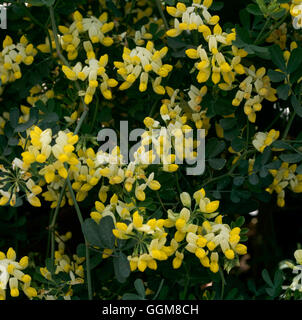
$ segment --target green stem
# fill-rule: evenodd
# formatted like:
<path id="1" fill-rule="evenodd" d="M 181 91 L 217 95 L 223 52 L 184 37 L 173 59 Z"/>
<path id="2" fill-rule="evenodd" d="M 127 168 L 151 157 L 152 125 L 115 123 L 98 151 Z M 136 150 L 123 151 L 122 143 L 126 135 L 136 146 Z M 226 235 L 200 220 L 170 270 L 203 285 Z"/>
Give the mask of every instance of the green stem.
<path id="1" fill-rule="evenodd" d="M 178 193 L 181 194 L 181 189 L 179 183 L 179 177 L 177 171 L 175 175 L 176 181 L 176 185 Z"/>
<path id="2" fill-rule="evenodd" d="M 187 299 L 186 298 L 189 287 L 190 279 L 190 274 L 186 264 L 185 262 L 184 265 L 186 272 L 186 280 L 183 293 L 183 300 Z"/>
<path id="3" fill-rule="evenodd" d="M 93 130 L 95 122 L 97 117 L 99 106 L 99 99 L 97 94 L 96 97 L 96 103 L 94 112 L 92 121 L 91 125 L 91 129 L 90 133 Z"/>
<path id="4" fill-rule="evenodd" d="M 248 150 L 243 153 L 236 162 L 226 174 L 221 175 L 217 177 L 208 179 L 204 184 L 204 186 L 205 186 L 210 183 L 212 183 L 219 180 L 229 176 L 233 174 L 234 171 L 237 167 L 238 166 L 241 159 L 250 154 L 256 153 L 258 151 L 256 150 Z"/>
<path id="5" fill-rule="evenodd" d="M 289 14 L 285 14 L 285 16 L 275 25 L 274 25 L 273 29 L 269 30 L 260 40 L 260 38 L 258 35 L 259 40 L 257 41 L 256 42 L 257 38 L 255 41 L 254 44 L 257 45 L 259 44 L 264 40 L 275 30 L 285 21 L 288 15 Z"/>
<path id="6" fill-rule="evenodd" d="M 246 148 L 248 148 L 249 140 L 249 121 L 247 118 L 246 136 Z"/>
<path id="7" fill-rule="evenodd" d="M 156 299 L 159 295 L 163 285 L 164 281 L 164 279 L 162 279 L 159 286 L 157 291 L 155 295 L 152 300 L 156 300 Z"/>
<path id="8" fill-rule="evenodd" d="M 51 232 L 48 232 L 47 244 L 46 251 L 46 257 L 50 256 L 49 255 L 50 250 L 51 236 Z M 49 221 L 48 226 L 52 225 L 51 224 L 54 212 L 54 209 L 52 209 L 49 217 Z"/>
<path id="9" fill-rule="evenodd" d="M 270 16 L 266 21 L 263 27 L 255 40 L 255 42 L 253 43 L 257 44 L 261 38 L 261 37 L 263 34 L 268 25 L 269 25 L 270 21 Z"/>
<path id="10" fill-rule="evenodd" d="M 1 156 L 0 157 L 0 161 L 3 161 L 9 165 L 11 165 L 11 162 L 6 159 L 5 157 Z"/>
<path id="11" fill-rule="evenodd" d="M 168 24 L 163 11 L 162 8 L 161 1 L 159 0 L 155 0 L 156 2 L 157 7 L 161 17 L 164 23 L 165 29 L 168 30 L 169 28 Z"/>
<path id="12" fill-rule="evenodd" d="M 49 9 L 52 27 L 53 35 L 54 35 L 54 39 L 56 46 L 56 51 L 58 56 L 63 63 L 65 65 L 69 67 L 70 69 L 70 65 L 68 61 L 61 52 L 60 47 L 60 45 L 58 37 L 58 32 L 54 14 L 54 9 L 52 5 Z M 88 108 L 84 101 L 83 97 L 81 97 L 81 100 L 84 107 L 84 111 L 82 115 L 84 114 L 82 121 L 84 120 L 88 112 Z M 77 90 L 80 91 L 81 89 L 80 85 L 79 85 L 78 81 L 75 81 L 75 85 Z M 79 127 L 80 129 L 79 122 L 77 128 Z"/>
<path id="13" fill-rule="evenodd" d="M 160 195 L 158 191 L 156 191 L 157 198 L 158 198 L 161 205 L 165 212 L 166 211 L 167 211 L 160 197 Z"/>
<path id="14" fill-rule="evenodd" d="M 293 111 L 288 122 L 282 137 L 282 139 L 285 139 L 287 136 L 292 124 L 294 119 L 296 115 L 296 113 L 297 112 Z"/>
<path id="15" fill-rule="evenodd" d="M 220 299 L 223 300 L 224 292 L 224 288 L 226 283 L 225 280 L 223 272 L 221 268 L 219 268 L 219 271 L 221 279 L 222 285 Z"/>
<path id="16" fill-rule="evenodd" d="M 49 231 L 51 234 L 51 259 L 54 263 L 55 240 L 55 226 L 57 218 L 61 204 L 63 198 L 66 190 L 67 180 L 65 180 L 59 198 L 58 203 L 53 216 L 52 221 L 49 227 Z M 58 34 L 57 28 L 55 20 L 54 11 L 53 7 L 51 6 L 49 10 L 50 14 L 51 21 L 53 34 L 54 34 L 54 38 L 56 45 L 56 49 L 58 56 L 64 64 L 68 65 L 69 67 L 69 64 L 65 57 L 61 54 L 60 47 L 57 34 Z M 82 98 L 82 102 L 84 106 L 84 110 L 81 116 L 75 129 L 74 134 L 78 133 L 87 115 L 89 110 Z M 77 88 L 79 88 L 79 85 L 76 81 Z"/>
<path id="17" fill-rule="evenodd" d="M 65 65 L 69 66 L 69 64 L 67 60 L 61 52 L 60 49 L 60 45 L 58 37 L 58 32 L 56 23 L 55 19 L 53 6 L 52 5 L 49 9 L 51 21 L 53 34 L 55 43 L 56 45 L 56 51 L 60 59 Z"/>
<path id="18" fill-rule="evenodd" d="M 88 296 L 89 300 L 93 300 L 92 283 L 91 278 L 90 261 L 89 244 L 84 234 L 83 235 L 85 240 L 86 256 L 86 268 L 87 276 L 88 292 Z M 69 190 L 73 203 L 74 206 L 79 220 L 81 227 L 83 226 L 83 221 L 84 223 L 83 217 L 82 215 L 73 190 L 72 187 L 69 177 L 68 176 L 66 180 L 67 182 L 67 186 Z"/>
<path id="19" fill-rule="evenodd" d="M 157 104 L 160 99 L 160 98 L 157 97 L 155 102 L 153 104 L 151 108 L 151 110 L 149 116 L 152 118 L 154 116 L 156 109 Z"/>
<path id="20" fill-rule="evenodd" d="M 65 179 L 64 183 L 63 187 L 62 187 L 58 202 L 56 207 L 55 210 L 54 214 L 52 218 L 52 221 L 49 227 L 49 231 L 51 234 L 51 261 L 54 263 L 55 242 L 55 226 L 57 218 L 61 204 L 62 201 L 65 193 L 67 183 Z"/>

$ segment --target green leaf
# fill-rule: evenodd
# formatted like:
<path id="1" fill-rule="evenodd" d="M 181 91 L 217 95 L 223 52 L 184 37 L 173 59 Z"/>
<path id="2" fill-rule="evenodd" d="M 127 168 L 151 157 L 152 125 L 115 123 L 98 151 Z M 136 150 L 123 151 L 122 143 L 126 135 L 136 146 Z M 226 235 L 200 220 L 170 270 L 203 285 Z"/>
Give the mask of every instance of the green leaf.
<path id="1" fill-rule="evenodd" d="M 139 296 L 135 294 L 131 293 L 125 293 L 122 298 L 122 300 L 143 300 L 142 297 Z"/>
<path id="2" fill-rule="evenodd" d="M 224 130 L 229 130 L 235 127 L 237 123 L 237 120 L 234 118 L 228 118 L 224 119 L 221 119 L 219 122 L 219 123 Z"/>
<path id="3" fill-rule="evenodd" d="M 274 278 L 274 286 L 277 288 L 281 287 L 281 286 L 283 282 L 283 275 L 281 270 L 277 270 L 275 273 Z"/>
<path id="4" fill-rule="evenodd" d="M 300 102 L 298 101 L 297 97 L 293 94 L 292 93 L 291 99 L 291 103 L 295 111 L 299 117 L 302 117 L 302 106 Z"/>
<path id="5" fill-rule="evenodd" d="M 262 277 L 267 284 L 271 287 L 274 287 L 274 285 L 271 279 L 267 270 L 265 268 L 262 272 Z"/>
<path id="6" fill-rule="evenodd" d="M 271 56 L 271 58 L 274 64 L 280 69 L 285 72 L 286 72 L 286 67 L 285 62 L 283 57 L 283 53 L 281 49 L 278 45 L 274 45 L 269 48 L 269 49 Z"/>
<path id="7" fill-rule="evenodd" d="M 208 158 L 213 158 L 217 156 L 219 154 L 225 149 L 226 145 L 224 141 L 219 141 L 218 139 L 214 138 L 210 139 L 206 143 L 206 156 L 208 156 Z"/>
<path id="8" fill-rule="evenodd" d="M 15 107 L 11 109 L 10 108 L 9 120 L 12 128 L 14 128 L 18 125 L 19 117 L 19 109 Z"/>
<path id="9" fill-rule="evenodd" d="M 136 279 L 134 283 L 135 288 L 137 292 L 140 297 L 145 298 L 145 288 L 142 280 L 140 279 Z"/>
<path id="10" fill-rule="evenodd" d="M 261 167 L 260 170 L 259 175 L 261 178 L 265 178 L 269 173 L 268 169 L 265 167 Z"/>
<path id="11" fill-rule="evenodd" d="M 19 124 L 16 126 L 14 131 L 17 132 L 21 132 L 25 131 L 33 125 L 38 121 L 38 109 L 36 108 L 31 108 L 30 111 L 30 117 L 28 121 L 24 123 L 20 124 Z"/>
<path id="12" fill-rule="evenodd" d="M 105 247 L 99 234 L 98 229 L 98 225 L 94 220 L 89 218 L 85 220 L 82 226 L 82 230 L 84 235 L 87 240 L 92 246 L 96 246 L 104 248 Z"/>
<path id="13" fill-rule="evenodd" d="M 102 262 L 102 258 L 99 252 L 95 252 L 90 250 L 91 251 L 90 254 L 90 270 L 94 269 L 95 268 Z"/>
<path id="14" fill-rule="evenodd" d="M 235 107 L 230 104 L 228 100 L 219 99 L 216 101 L 212 101 L 212 107 L 214 111 L 216 114 L 224 116 L 224 115 L 228 115 L 232 114 L 235 110 Z"/>
<path id="15" fill-rule="evenodd" d="M 245 222 L 245 218 L 242 216 L 241 216 L 237 218 L 234 224 L 235 227 L 241 227 Z"/>
<path id="16" fill-rule="evenodd" d="M 246 10 L 250 13 L 254 15 L 258 15 L 262 16 L 263 15 L 261 11 L 258 6 L 259 5 L 253 4 L 249 4 L 246 8 Z"/>
<path id="17" fill-rule="evenodd" d="M 77 246 L 76 251 L 77 256 L 81 257 L 85 257 L 86 255 L 86 247 L 84 243 L 81 243 Z"/>
<path id="18" fill-rule="evenodd" d="M 280 82 L 284 80 L 286 76 L 284 73 L 270 69 L 269 69 L 267 74 L 268 74 L 269 77 L 272 82 Z"/>
<path id="19" fill-rule="evenodd" d="M 237 176 L 239 177 L 235 177 L 233 180 L 233 184 L 237 186 L 239 186 L 243 184 L 245 180 L 246 179 L 242 176 Z"/>
<path id="20" fill-rule="evenodd" d="M 209 165 L 215 170 L 220 170 L 225 166 L 226 162 L 226 160 L 222 158 L 215 158 L 213 159 L 209 159 Z"/>
<path id="21" fill-rule="evenodd" d="M 270 169 L 279 169 L 282 163 L 279 159 L 275 161 L 273 161 L 265 166 L 267 167 L 265 168 Z"/>
<path id="22" fill-rule="evenodd" d="M 250 184 L 255 185 L 257 185 L 259 183 L 259 179 L 257 175 L 258 174 L 252 173 L 253 174 L 249 175 L 248 179 L 250 183 Z"/>
<path id="23" fill-rule="evenodd" d="M 283 84 L 277 87 L 277 93 L 279 98 L 283 100 L 287 100 L 289 93 L 290 88 L 288 84 Z"/>
<path id="24" fill-rule="evenodd" d="M 222 9 L 224 7 L 224 3 L 222 2 L 215 1 L 215 3 L 214 1 L 210 7 L 210 9 L 214 11 L 218 11 Z"/>
<path id="25" fill-rule="evenodd" d="M 43 121 L 46 122 L 51 123 L 59 121 L 59 117 L 57 113 L 53 112 L 49 112 L 51 113 L 46 113 L 43 118 Z"/>
<path id="26" fill-rule="evenodd" d="M 293 72 L 299 68 L 302 62 L 302 48 L 296 48 L 291 52 L 290 57 L 287 66 L 287 71 L 288 73 L 292 73 Z"/>
<path id="27" fill-rule="evenodd" d="M 112 219 L 110 216 L 106 216 L 100 220 L 99 224 L 98 224 L 92 219 L 86 219 L 83 224 L 82 229 L 85 236 L 87 240 L 91 245 L 103 248 L 107 248 L 112 249 L 114 246 L 115 238 L 112 232 L 113 227 L 114 229 L 114 224 Z"/>
<path id="28" fill-rule="evenodd" d="M 117 252 L 113 259 L 113 262 L 115 275 L 118 281 L 121 282 L 125 282 L 126 278 L 130 275 L 130 265 L 126 255 L 121 252 Z"/>
<path id="29" fill-rule="evenodd" d="M 238 137 L 237 137 L 233 139 L 232 138 L 231 145 L 234 150 L 234 151 L 239 152 L 244 149 L 245 144 L 244 140 Z"/>
<path id="30" fill-rule="evenodd" d="M 282 161 L 290 163 L 296 163 L 302 160 L 302 154 L 293 153 L 291 154 L 282 154 L 279 156 Z"/>
<path id="31" fill-rule="evenodd" d="M 279 140 L 275 141 L 274 141 L 271 146 L 273 148 L 283 149 L 290 150 L 292 149 L 291 145 L 289 143 Z"/>
<path id="32" fill-rule="evenodd" d="M 298 166 L 296 170 L 297 175 L 298 174 L 302 174 L 302 164 Z"/>
<path id="33" fill-rule="evenodd" d="M 172 48 L 173 49 L 179 49 L 187 47 L 188 45 L 184 42 L 180 40 L 174 38 L 168 37 L 167 38 L 167 43 L 168 47 Z"/>
<path id="34" fill-rule="evenodd" d="M 11 146 L 17 146 L 19 142 L 19 139 L 15 137 L 10 137 L 8 140 L 8 145 Z"/>
<path id="35" fill-rule="evenodd" d="M 275 289 L 273 288 L 265 288 L 265 290 L 270 297 L 274 297 L 275 295 Z"/>
<path id="36" fill-rule="evenodd" d="M 260 158 L 260 162 L 262 165 L 266 164 L 269 160 L 272 154 L 272 152 L 270 148 L 265 148 L 265 149 Z"/>
<path id="37" fill-rule="evenodd" d="M 112 231 L 114 228 L 114 223 L 112 217 L 108 216 L 104 216 L 100 221 L 98 225 L 98 228 L 99 236 L 101 240 L 105 247 L 110 249 L 114 248 L 115 238 Z"/>
<path id="38" fill-rule="evenodd" d="M 282 8 L 278 10 L 277 11 L 272 13 L 272 17 L 275 19 L 279 19 L 285 15 L 287 11 L 283 8 Z"/>

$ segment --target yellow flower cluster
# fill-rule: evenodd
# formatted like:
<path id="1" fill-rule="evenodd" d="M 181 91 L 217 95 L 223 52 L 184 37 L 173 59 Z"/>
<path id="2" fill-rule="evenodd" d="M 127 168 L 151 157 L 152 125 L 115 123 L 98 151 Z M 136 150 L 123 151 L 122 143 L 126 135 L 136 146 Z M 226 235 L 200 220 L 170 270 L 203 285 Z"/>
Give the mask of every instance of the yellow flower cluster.
<path id="1" fill-rule="evenodd" d="M 204 189 L 200 189 L 192 195 L 196 204 L 193 212 L 190 211 L 191 205 L 191 198 L 189 194 L 185 193 L 181 194 L 181 198 L 183 205 L 187 207 L 182 209 L 178 215 L 169 210 L 168 226 L 175 226 L 177 230 L 174 237 L 178 243 L 185 239 L 186 243 L 185 249 L 190 252 L 196 255 L 202 265 L 209 268 L 212 272 L 216 273 L 219 269 L 219 254 L 220 250 L 228 260 L 235 261 L 239 255 L 246 254 L 247 250 L 245 245 L 239 243 L 240 239 L 240 228 L 237 227 L 232 229 L 226 224 L 222 224 L 222 216 L 216 212 L 219 206 L 219 201 L 212 201 L 206 197 Z M 173 268 L 180 267 L 181 263 L 180 258 L 181 252 L 175 258 L 173 262 Z M 194 224 L 192 223 L 197 217 L 200 224 Z M 216 216 L 215 221 L 208 220 Z M 203 219 L 198 219 L 200 216 Z"/>
<path id="2" fill-rule="evenodd" d="M 152 38 L 152 34 L 147 31 L 145 26 L 142 26 L 140 30 L 135 31 L 134 36 L 134 41 L 137 46 L 143 46 L 145 44 L 145 40 L 151 40 Z"/>
<path id="3" fill-rule="evenodd" d="M 37 195 L 41 194 L 46 201 L 52 202 L 51 207 L 53 208 L 57 206 L 59 198 L 59 191 L 68 175 L 72 183 L 72 187 L 76 192 L 76 200 L 80 202 L 84 200 L 87 196 L 89 191 L 99 183 L 101 178 L 108 179 L 108 185 L 115 185 L 123 184 L 127 192 L 134 190 L 135 197 L 140 201 L 144 201 L 146 196 L 144 191 L 147 187 L 153 190 L 159 190 L 161 186 L 159 182 L 154 179 L 154 173 L 146 176 L 145 169 L 152 160 L 152 152 L 147 152 L 140 148 L 134 155 L 134 160 L 127 164 L 123 162 L 123 157 L 120 153 L 118 145 L 109 153 L 100 150 L 96 153 L 92 148 L 85 149 L 79 148 L 76 152 L 75 148 L 78 141 L 78 136 L 68 131 L 60 131 L 53 137 L 51 128 L 43 131 L 36 125 L 27 130 L 28 138 L 24 138 L 20 139 L 20 144 L 24 150 L 21 154 L 22 159 L 15 158 L 13 162 L 13 168 L 8 170 L 2 165 L 0 169 L 4 175 L 0 179 L 0 205 L 5 205 L 9 203 L 13 207 L 16 203 L 16 199 L 19 191 L 25 191 L 26 197 L 30 204 L 37 207 L 42 205 Z M 104 190 L 109 190 L 109 186 L 106 186 L 105 179 L 100 188 L 101 200 L 104 195 Z M 32 165 L 35 164 L 35 171 L 40 175 L 35 177 L 35 183 L 32 177 Z M 71 206 L 73 203 L 70 194 L 67 191 L 68 202 Z M 47 190 L 42 193 L 42 187 L 46 184 Z M 61 206 L 64 206 L 66 202 L 65 196 L 62 201 Z M 9 188 L 4 188 L 7 183 L 11 184 Z"/>
<path id="4" fill-rule="evenodd" d="M 287 162 L 283 162 L 281 166 L 278 170 L 274 169 L 271 169 L 270 172 L 274 178 L 272 184 L 265 190 L 271 194 L 276 191 L 277 195 L 277 205 L 280 207 L 284 207 L 285 203 L 285 193 L 284 188 L 288 187 L 295 193 L 302 193 L 302 174 L 295 174 L 296 169 L 298 164 L 289 165 Z"/>
<path id="5" fill-rule="evenodd" d="M 54 91 L 51 89 L 46 88 L 48 87 L 42 87 L 41 85 L 37 85 L 33 87 L 32 87 L 29 92 L 30 94 L 26 99 L 27 102 L 32 106 L 39 100 L 46 104 L 48 100 L 54 98 Z"/>
<path id="6" fill-rule="evenodd" d="M 6 254 L 0 251 L 0 300 L 6 300 L 6 290 L 8 285 L 10 289 L 10 293 L 11 297 L 18 297 L 20 293 L 19 289 L 21 289 L 28 298 L 31 299 L 37 296 L 37 292 L 35 288 L 31 287 L 31 279 L 30 275 L 24 273 L 22 270 L 26 269 L 28 265 L 28 258 L 29 257 L 25 256 L 19 260 L 21 261 L 16 261 L 16 253 L 13 248 L 9 248 Z"/>
<path id="7" fill-rule="evenodd" d="M 246 254 L 247 250 L 246 246 L 239 243 L 241 230 L 237 227 L 232 229 L 226 224 L 222 224 L 222 216 L 216 212 L 219 206 L 219 201 L 212 201 L 206 197 L 204 189 L 201 189 L 193 194 L 196 203 L 193 212 L 191 209 L 191 198 L 189 194 L 185 192 L 180 195 L 183 206 L 182 210 L 178 213 L 168 210 L 168 217 L 165 219 L 148 219 L 143 209 L 138 210 L 134 203 L 125 205 L 120 200 L 116 207 L 118 218 L 114 215 L 111 202 L 111 209 L 106 209 L 102 203 L 96 203 L 96 207 L 100 207 L 105 214 L 113 216 L 115 227 L 113 231 L 116 238 L 121 239 L 134 239 L 136 243 L 133 252 L 128 258 L 130 264 L 131 272 L 137 269 L 142 272 L 148 268 L 153 270 L 157 270 L 157 262 L 166 260 L 170 257 L 174 256 L 172 263 L 173 268 L 176 269 L 180 267 L 185 255 L 185 250 L 194 254 L 199 258 L 202 265 L 209 268 L 212 272 L 216 273 L 219 269 L 219 253 L 223 252 L 225 266 L 232 262 L 231 268 L 237 264 L 238 260 L 238 255 Z M 94 212 L 90 215 L 100 224 L 102 216 L 99 213 Z M 216 217 L 214 222 L 208 220 Z M 174 228 L 174 233 L 168 232 Z M 172 237 L 169 241 L 169 233 Z M 122 219 L 121 223 L 116 221 Z"/>
<path id="8" fill-rule="evenodd" d="M 213 38 L 208 38 L 208 46 L 209 52 L 206 51 L 203 45 L 199 45 L 196 49 L 187 49 L 186 54 L 189 58 L 194 59 L 198 59 L 198 62 L 195 63 L 195 67 L 198 71 L 197 78 L 196 78 L 199 83 L 203 83 L 207 81 L 211 77 L 212 82 L 215 84 L 219 84 L 219 88 L 223 90 L 228 90 L 232 89 L 232 83 L 234 82 L 236 74 L 244 74 L 245 70 L 241 63 L 241 58 L 248 54 L 242 49 L 237 49 L 234 45 L 232 48 L 233 57 L 230 62 L 230 59 L 225 57 L 222 52 L 218 51 L 217 46 L 217 41 L 214 33 L 220 33 L 222 28 L 217 24 L 214 28 L 213 32 L 214 32 Z M 225 44 L 230 46 L 232 42 L 231 40 Z M 221 80 L 225 81 L 220 83 Z"/>
<path id="9" fill-rule="evenodd" d="M 300 0 L 292 0 L 291 2 L 290 9 L 290 13 L 293 18 L 293 27 L 296 29 L 301 29 L 302 27 L 302 1 Z"/>
<path id="10" fill-rule="evenodd" d="M 72 236 L 71 232 L 68 232 L 64 235 L 60 235 L 56 233 L 55 241 L 56 241 L 58 245 L 58 249 L 55 253 L 55 258 L 54 263 L 55 269 L 54 274 L 56 275 L 62 272 L 68 274 L 71 279 L 62 283 L 62 287 L 68 285 L 68 289 L 66 293 L 64 290 L 55 290 L 58 288 L 52 286 L 53 278 L 50 271 L 45 267 L 40 267 L 40 272 L 45 279 L 49 280 L 49 282 L 46 289 L 41 289 L 38 293 L 37 297 L 40 299 L 51 300 L 57 299 L 59 297 L 63 297 L 65 301 L 70 299 L 73 294 L 72 285 L 83 284 L 85 276 L 84 273 L 83 263 L 86 259 L 83 257 L 78 257 L 75 253 L 72 257 L 72 260 L 65 252 L 65 242 L 69 240 Z"/>
<path id="11" fill-rule="evenodd" d="M 110 88 L 117 86 L 118 82 L 114 79 L 110 79 L 106 73 L 105 68 L 108 62 L 108 54 L 101 56 L 98 61 L 95 57 L 95 54 L 93 50 L 93 47 L 90 41 L 85 41 L 83 44 L 85 50 L 87 54 L 87 60 L 85 61 L 86 65 L 83 67 L 81 62 L 78 62 L 74 67 L 70 68 L 63 64 L 62 70 L 68 79 L 74 81 L 78 80 L 84 81 L 88 80 L 88 86 L 85 92 L 80 91 L 78 95 L 84 95 L 84 100 L 85 104 L 90 104 L 93 99 L 93 95 L 94 95 L 97 87 L 99 87 L 102 94 L 106 99 L 112 99 L 112 94 Z M 99 82 L 101 83 L 99 86 Z"/>
<path id="12" fill-rule="evenodd" d="M 207 45 L 200 44 L 197 48 L 191 48 L 186 50 L 186 54 L 189 58 L 197 60 L 192 71 L 195 69 L 198 70 L 197 77 L 197 82 L 202 83 L 207 82 L 210 78 L 213 83 L 218 85 L 221 90 L 231 90 L 237 86 L 233 83 L 236 79 L 236 75 L 242 75 L 246 74 L 247 76 L 241 83 L 232 104 L 237 107 L 245 99 L 244 111 L 250 121 L 255 123 L 256 117 L 256 112 L 261 110 L 262 106 L 261 103 L 264 98 L 270 101 L 274 101 L 277 99 L 275 95 L 276 90 L 271 88 L 269 76 L 265 76 L 266 68 L 261 68 L 256 71 L 254 65 L 246 69 L 240 62 L 247 54 L 246 50 L 240 49 L 231 44 L 236 37 L 235 29 L 230 33 L 224 33 L 218 22 L 220 17 L 210 15 L 207 9 L 212 3 L 212 1 L 204 1 L 202 5 L 198 0 L 193 2 L 192 6 L 187 8 L 184 3 L 178 3 L 176 7 L 167 7 L 168 13 L 177 18 L 181 17 L 182 21 L 181 23 L 175 18 L 175 28 L 167 31 L 167 36 L 177 36 L 184 30 L 196 30 L 201 33 Z M 251 96 L 254 88 L 258 95 Z M 200 15 L 198 10 L 202 10 Z M 208 25 L 213 26 L 211 29 Z"/>
<path id="13" fill-rule="evenodd" d="M 209 13 L 208 9 L 212 4 L 213 0 L 204 0 L 202 5 L 200 0 L 194 0 L 192 6 L 186 7 L 185 3 L 178 2 L 176 7 L 167 6 L 166 9 L 169 14 L 174 17 L 174 28 L 167 31 L 167 35 L 171 37 L 175 37 L 179 35 L 184 31 L 190 31 L 195 30 L 201 33 L 205 34 L 210 32 L 211 34 L 209 27 L 206 25 L 216 25 L 220 19 L 218 15 L 213 16 Z M 181 18 L 181 22 L 177 19 L 177 18 Z"/>
<path id="14" fill-rule="evenodd" d="M 292 269 L 294 274 L 298 274 L 297 275 L 293 277 L 289 286 L 282 286 L 282 289 L 288 289 L 288 288 L 293 291 L 298 291 L 302 293 L 302 250 L 300 249 L 299 249 L 294 252 L 295 262 L 297 263 L 293 263 L 290 261 L 283 261 L 280 266 L 280 270 L 281 269 L 289 268 Z"/>
<path id="15" fill-rule="evenodd" d="M 263 67 L 256 70 L 255 66 L 253 65 L 246 70 L 247 77 L 240 83 L 239 88 L 231 104 L 238 107 L 244 99 L 245 100 L 244 107 L 244 111 L 248 118 L 250 122 L 254 123 L 256 120 L 256 113 L 262 109 L 262 101 L 265 99 L 271 102 L 277 101 L 276 93 L 276 89 L 271 87 L 270 78 L 266 74 L 266 69 Z"/>
<path id="16" fill-rule="evenodd" d="M 272 129 L 267 133 L 268 132 L 257 132 L 252 142 L 254 146 L 258 151 L 262 153 L 266 147 L 270 145 L 276 140 L 279 138 L 280 132 L 276 130 Z"/>
<path id="17" fill-rule="evenodd" d="M 40 199 L 36 196 L 42 192 L 42 188 L 38 185 L 31 179 L 31 173 L 24 170 L 22 162 L 19 158 L 15 158 L 12 164 L 12 168 L 7 169 L 2 165 L 0 165 L 0 170 L 1 174 L 0 181 L 0 206 L 5 206 L 8 202 L 11 206 L 15 206 L 18 192 L 21 190 L 25 192 L 27 201 L 33 206 L 41 206 Z"/>
<path id="18" fill-rule="evenodd" d="M 22 76 L 20 65 L 22 63 L 26 65 L 30 65 L 34 62 L 34 57 L 37 53 L 37 50 L 28 41 L 24 35 L 20 38 L 20 42 L 14 45 L 12 38 L 7 35 L 3 42 L 3 49 L 0 53 L 0 77 L 2 84 L 6 84 L 6 83 L 14 81 L 21 78 Z"/>
<path id="19" fill-rule="evenodd" d="M 93 43 L 100 43 L 105 46 L 110 46 L 113 44 L 113 40 L 110 36 L 106 36 L 107 33 L 111 31 L 114 27 L 114 22 L 108 22 L 108 13 L 106 12 L 102 13 L 99 18 L 92 16 L 84 19 L 79 11 L 75 11 L 73 14 L 73 23 L 69 27 L 63 26 L 59 26 L 59 31 L 63 34 L 60 38 L 62 48 L 66 51 L 69 60 L 75 60 L 78 55 L 78 47 L 81 42 L 80 36 L 84 33 L 88 33 L 89 40 Z"/>
<path id="20" fill-rule="evenodd" d="M 139 87 L 139 91 L 143 92 L 146 91 L 149 79 L 149 74 L 152 70 L 157 76 L 154 80 L 151 78 L 153 89 L 155 93 L 162 95 L 165 93 L 165 89 L 161 84 L 162 78 L 167 77 L 172 70 L 172 65 L 162 63 L 162 60 L 168 52 L 168 48 L 164 47 L 159 50 L 155 50 L 153 41 L 148 41 L 145 48 L 137 46 L 137 47 L 131 50 L 124 46 L 123 57 L 123 62 L 115 61 L 114 65 L 117 69 L 117 73 L 125 80 L 119 87 L 120 90 L 125 90 L 131 87 L 138 77 L 140 81 Z"/>
<path id="21" fill-rule="evenodd" d="M 39 175 L 45 179 L 39 181 L 40 186 L 34 184 L 32 180 L 25 185 L 31 190 L 33 195 L 27 198 L 31 204 L 35 206 L 41 206 L 40 200 L 35 196 L 43 191 L 41 187 L 45 182 L 49 185 L 48 190 L 41 195 L 48 201 L 54 201 L 59 196 L 52 189 L 53 187 L 56 191 L 60 185 L 60 177 L 66 180 L 68 172 L 64 165 L 69 164 L 71 168 L 79 162 L 74 152 L 74 145 L 78 140 L 78 136 L 70 132 L 66 133 L 60 130 L 55 140 L 55 143 L 51 145 L 53 138 L 51 129 L 47 129 L 43 131 L 37 126 L 35 126 L 31 129 L 29 129 L 29 142 L 21 155 L 23 160 L 17 159 L 15 160 L 20 170 L 26 171 L 29 176 L 32 163 L 39 163 Z"/>
<path id="22" fill-rule="evenodd" d="M 160 111 L 161 118 L 165 122 L 165 126 L 160 126 L 159 122 L 150 117 L 144 118 L 144 123 L 148 130 L 142 135 L 142 150 L 148 149 L 151 142 L 155 153 L 150 150 L 152 157 L 159 157 L 161 163 L 163 163 L 163 170 L 169 172 L 175 172 L 179 167 L 175 163 L 176 157 L 183 162 L 184 158 L 192 161 L 196 156 L 196 150 L 198 143 L 190 133 L 193 133 L 193 128 L 190 124 L 191 121 L 197 129 L 205 129 L 205 136 L 210 128 L 210 120 L 206 115 L 206 110 L 202 110 L 199 104 L 206 92 L 206 86 L 199 90 L 192 85 L 188 93 L 190 100 L 186 103 L 190 107 L 186 113 L 181 106 L 184 102 L 178 95 L 180 90 L 174 90 L 170 87 L 165 87 L 170 99 L 163 99 Z M 171 152 L 171 146 L 173 149 Z"/>

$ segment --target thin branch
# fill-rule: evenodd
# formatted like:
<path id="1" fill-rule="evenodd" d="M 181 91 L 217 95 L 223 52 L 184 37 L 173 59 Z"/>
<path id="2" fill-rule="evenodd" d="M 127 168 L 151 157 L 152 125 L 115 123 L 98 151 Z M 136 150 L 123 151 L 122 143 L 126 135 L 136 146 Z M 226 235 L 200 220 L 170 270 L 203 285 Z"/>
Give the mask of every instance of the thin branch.
<path id="1" fill-rule="evenodd" d="M 162 9 L 162 5 L 160 0 L 156 0 L 156 4 L 161 17 L 164 23 L 165 29 L 168 30 L 169 28 L 169 26 L 165 17 L 164 13 Z"/>

